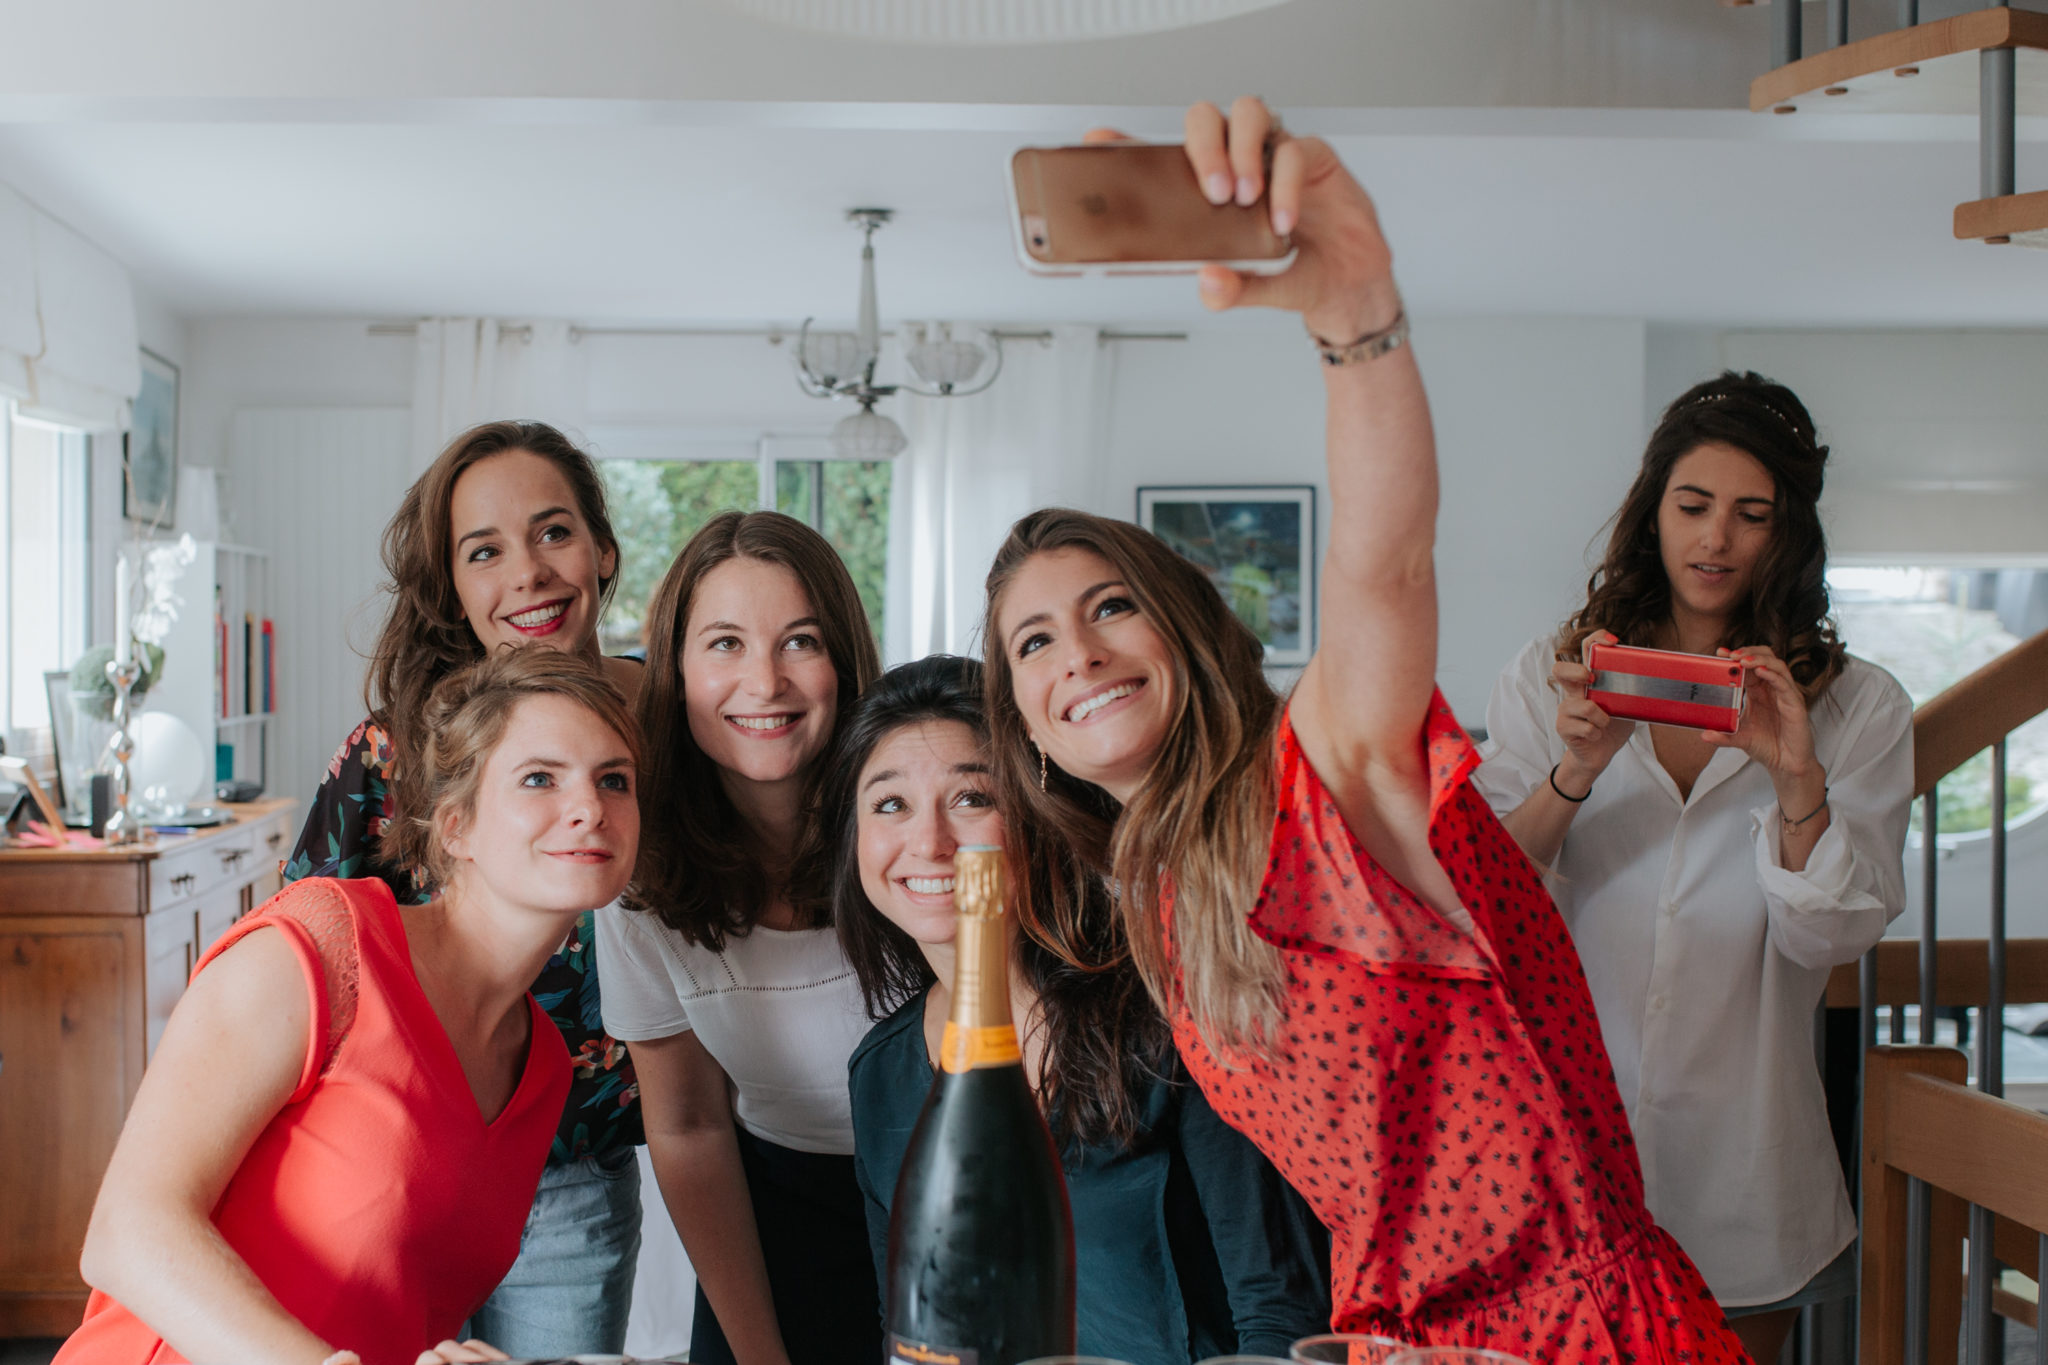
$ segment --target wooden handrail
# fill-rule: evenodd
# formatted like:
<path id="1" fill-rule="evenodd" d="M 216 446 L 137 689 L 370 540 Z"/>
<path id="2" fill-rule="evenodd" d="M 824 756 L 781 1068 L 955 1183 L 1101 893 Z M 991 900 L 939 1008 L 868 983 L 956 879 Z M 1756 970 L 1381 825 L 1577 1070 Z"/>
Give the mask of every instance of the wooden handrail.
<path id="1" fill-rule="evenodd" d="M 1980 1007 L 1989 1003 L 1989 957 L 1986 939 L 1941 939 L 1937 961 L 1936 1002 L 1939 1007 Z M 1918 940 L 1885 939 L 1875 947 L 1877 970 L 1876 1005 L 1896 1007 L 1919 1003 Z M 2048 938 L 2008 939 L 2004 999 L 2007 1004 L 2048 1004 Z M 1859 962 L 1838 965 L 1830 974 L 1824 1001 L 1829 1008 L 1856 1008 L 1860 1003 Z"/>
<path id="2" fill-rule="evenodd" d="M 1915 799 L 1932 789 L 1939 780 L 2023 724 L 2048 709 L 2048 631 L 2043 631 L 2004 653 L 1917 708 L 1913 720 L 1915 760 Z"/>

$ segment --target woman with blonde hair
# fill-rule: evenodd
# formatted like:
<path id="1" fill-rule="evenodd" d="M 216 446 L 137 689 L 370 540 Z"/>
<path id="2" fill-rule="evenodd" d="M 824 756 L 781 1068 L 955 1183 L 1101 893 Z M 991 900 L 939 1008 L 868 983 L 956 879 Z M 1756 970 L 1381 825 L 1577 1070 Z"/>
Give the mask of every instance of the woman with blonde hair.
<path id="1" fill-rule="evenodd" d="M 1818 511 L 1828 453 L 1804 404 L 1785 386 L 1732 370 L 1691 388 L 1668 407 L 1651 438 L 1583 604 L 1562 630 L 1535 639 L 1503 672 L 1488 708 L 1489 756 L 1473 779 L 1528 854 L 1556 871 L 1550 885 L 1578 947 L 1645 1167 L 1648 1205 L 1693 1257 L 1755 1359 L 1774 1361 L 1800 1306 L 1853 1294 L 1855 1226 L 1812 1048 L 1812 1019 L 1832 967 L 1857 960 L 1905 905 L 1903 850 L 1912 786 L 1911 700 L 1886 672 L 1848 653 L 1827 619 L 1826 548 Z M 1587 642 L 1614 642 L 1740 660 L 1747 674 L 1747 704 L 1732 734 L 1613 719 L 1588 698 Z"/>
<path id="2" fill-rule="evenodd" d="M 270 1365 L 403 1365 L 504 1358 L 488 1345 L 450 1341 L 513 1263 L 571 1078 L 561 1035 L 527 988 L 578 917 L 618 896 L 632 872 L 639 822 L 634 786 L 638 725 L 623 699 L 589 662 L 554 650 L 501 653 L 443 679 L 419 714 L 425 739 L 407 760 L 418 813 L 385 833 L 393 856 L 428 870 L 435 895 L 403 906 L 381 879 L 296 880 L 211 947 L 169 1020 L 117 1142 L 86 1237 L 81 1270 L 94 1291 L 82 1324 L 56 1356 L 65 1365 L 127 1365 L 165 1361 L 260 1361 Z"/>
<path id="3" fill-rule="evenodd" d="M 1110 877 L 1137 966 L 1170 1019 L 1181 1057 L 1222 1119 L 1243 1131 L 1308 1200 L 1332 1234 L 1333 1326 L 1429 1344 L 1492 1347 L 1535 1361 L 1734 1363 L 1744 1355 L 1687 1258 L 1646 1212 L 1629 1132 L 1570 941 L 1533 868 L 1466 781 L 1478 757 L 1433 687 L 1437 628 L 1433 563 L 1437 478 L 1428 409 L 1372 203 L 1325 143 L 1283 135 L 1261 102 L 1243 99 L 1226 116 L 1204 104 L 1187 115 L 1187 154 L 1212 199 L 1268 200 L 1275 230 L 1294 234 L 1295 263 L 1270 279 L 1205 267 L 1201 287 L 1210 306 L 1269 305 L 1300 313 L 1324 362 L 1332 520 L 1321 647 L 1284 706 L 1260 674 L 1260 647 L 1200 569 L 1139 528 L 1078 512 L 1042 510 L 1015 525 L 990 572 L 985 647 L 997 799 L 1059 829 L 1077 854 L 1076 876 L 1020 904 L 1029 931 L 1073 961 L 1091 962 L 1103 947 L 1086 925 L 1084 876 Z"/>
<path id="4" fill-rule="evenodd" d="M 499 421 L 458 435 L 411 487 L 382 535 L 390 607 L 372 655 L 365 691 L 369 713 L 337 750 L 284 872 L 288 881 L 310 876 L 381 879 L 402 906 L 425 902 L 434 892 L 433 876 L 387 840 L 387 832 L 419 817 L 425 791 L 409 779 L 413 764 L 431 741 L 426 703 L 441 680 L 494 652 L 531 646 L 575 655 L 598 667 L 631 702 L 642 671 L 632 660 L 604 658 L 598 648 L 598 624 L 618 577 L 619 554 L 598 472 L 589 457 L 557 430 L 539 422 Z M 471 1329 L 524 1358 L 622 1352 L 641 1230 L 637 1145 L 643 1140 L 631 1060 L 601 1026 L 592 917 L 579 918 L 531 984 L 574 1059 L 574 1076 L 515 1266 L 480 1309 Z"/>

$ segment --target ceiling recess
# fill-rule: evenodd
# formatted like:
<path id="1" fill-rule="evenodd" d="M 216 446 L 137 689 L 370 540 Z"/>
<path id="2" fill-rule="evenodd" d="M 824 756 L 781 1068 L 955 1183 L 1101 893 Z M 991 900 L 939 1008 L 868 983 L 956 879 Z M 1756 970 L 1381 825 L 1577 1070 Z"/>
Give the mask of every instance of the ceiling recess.
<path id="1" fill-rule="evenodd" d="M 723 0 L 731 8 L 763 21 L 821 34 L 888 42 L 942 45 L 1001 45 L 1070 42 L 1142 35 L 1203 24 L 1273 8 L 1289 0 L 1083 0 Z"/>

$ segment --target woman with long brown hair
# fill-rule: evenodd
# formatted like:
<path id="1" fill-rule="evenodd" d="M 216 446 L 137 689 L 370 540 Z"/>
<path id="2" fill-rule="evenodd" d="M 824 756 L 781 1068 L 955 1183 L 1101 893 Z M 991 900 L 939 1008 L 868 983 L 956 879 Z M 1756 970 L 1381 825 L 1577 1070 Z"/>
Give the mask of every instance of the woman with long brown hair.
<path id="1" fill-rule="evenodd" d="M 1904 906 L 1902 853 L 1912 789 L 1911 703 L 1884 671 L 1849 654 L 1829 624 L 1825 545 L 1818 509 L 1828 451 L 1793 391 L 1754 374 L 1729 372 L 1691 388 L 1665 410 L 1617 515 L 1584 604 L 1561 629 L 1532 641 L 1501 675 L 1488 710 L 1488 758 L 1474 779 L 1528 855 L 1554 870 L 1550 885 L 1579 950 L 1643 1160 L 1649 1207 L 1692 1256 L 1756 1360 L 1774 1360 L 1800 1305 L 1852 1294 L 1855 1227 L 1812 1049 L 1812 1018 L 1831 968 L 1866 952 Z M 1616 642 L 1741 661 L 1747 672 L 1747 703 L 1734 733 L 1702 732 L 1611 718 L 1588 698 L 1587 642 Z"/>
<path id="2" fill-rule="evenodd" d="M 1625 1118 L 1566 932 L 1531 866 L 1466 780 L 1478 756 L 1433 689 L 1437 631 L 1433 562 L 1437 477 L 1429 414 L 1373 205 L 1325 143 L 1281 134 L 1261 102 L 1240 100 L 1229 117 L 1204 104 L 1187 115 L 1187 155 L 1212 199 L 1269 200 L 1275 229 L 1292 233 L 1298 255 L 1287 272 L 1261 280 L 1206 266 L 1200 284 L 1211 307 L 1257 304 L 1299 312 L 1323 358 L 1332 516 L 1321 647 L 1284 706 L 1260 674 L 1260 646 L 1199 568 L 1131 525 L 1060 509 L 1031 514 L 1015 525 L 990 572 L 985 647 L 997 799 L 1061 830 L 1077 854 L 1076 877 L 1021 898 L 1027 928 L 1072 961 L 1095 962 L 1104 948 L 1083 917 L 1086 875 L 1111 878 L 1135 961 L 1170 1020 L 1181 1057 L 1219 1115 L 1248 1136 L 1308 1200 L 1332 1234 L 1333 1325 L 1422 1343 L 1499 1348 L 1530 1360 L 1740 1362 L 1741 1350 L 1686 1257 L 1646 1212 Z"/>
<path id="3" fill-rule="evenodd" d="M 400 855 L 386 835 L 422 815 L 425 792 L 411 777 L 415 760 L 430 744 L 427 700 L 443 679 L 499 650 L 531 646 L 570 652 L 592 661 L 630 702 L 641 678 L 637 662 L 600 656 L 596 631 L 618 575 L 618 552 L 599 475 L 590 458 L 557 430 L 539 422 L 499 421 L 457 435 L 411 487 L 382 535 L 389 609 L 372 655 L 364 692 L 369 714 L 342 743 L 315 797 L 284 877 L 378 878 L 402 905 L 422 904 L 434 894 L 433 875 Z M 642 1220 L 636 1146 L 643 1140 L 631 1061 L 600 1025 L 592 916 L 578 918 L 532 987 L 563 1037 L 576 1069 L 515 1266 L 473 1319 L 472 1331 L 523 1358 L 622 1352 Z"/>
<path id="4" fill-rule="evenodd" d="M 1300 1198 L 1244 1137 L 1220 1121 L 1174 1056 L 1170 1031 L 1128 961 L 1083 971 L 1027 939 L 1016 940 L 1010 986 L 1027 1071 L 1060 1146 L 1073 1216 L 1078 1288 L 1078 1351 L 1138 1365 L 1178 1365 L 1226 1354 L 1284 1356 L 1293 1340 L 1322 1332 L 1328 1320 L 1326 1235 Z M 992 844 L 1018 850 L 1008 861 L 1014 877 L 1038 875 L 1052 856 L 1042 841 L 996 806 L 988 767 L 981 667 L 976 661 L 937 655 L 893 669 L 865 693 L 842 724 L 828 761 L 818 809 L 834 830 L 834 917 L 875 1023 L 848 1066 L 858 1167 L 878 1276 L 885 1264 L 890 1215 L 901 1165 L 934 1079 L 954 982 L 953 854 L 961 844 Z M 1097 885 L 1092 914 L 1104 935 L 1117 932 L 1107 890 Z"/>
<path id="5" fill-rule="evenodd" d="M 850 574 L 822 535 L 790 517 L 762 511 L 715 516 L 684 546 L 654 595 L 647 621 L 648 675 L 639 700 L 648 753 L 641 791 L 644 839 L 630 901 L 599 916 L 606 1027 L 633 1044 L 651 1159 L 667 1206 L 699 1280 L 689 1359 L 701 1365 L 871 1365 L 881 1352 L 877 1299 L 854 1167 L 845 1064 L 866 1026 L 857 982 L 837 942 L 821 877 L 824 859 L 809 796 L 839 717 L 880 670 L 877 649 Z"/>

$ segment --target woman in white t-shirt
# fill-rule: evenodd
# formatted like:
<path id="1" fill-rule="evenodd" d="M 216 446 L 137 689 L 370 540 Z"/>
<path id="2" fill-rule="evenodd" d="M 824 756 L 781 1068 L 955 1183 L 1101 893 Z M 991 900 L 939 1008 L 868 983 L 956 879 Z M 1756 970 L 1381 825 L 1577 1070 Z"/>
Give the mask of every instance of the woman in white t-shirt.
<path id="1" fill-rule="evenodd" d="M 1830 970 L 1870 949 L 1904 905 L 1902 855 L 1912 783 L 1911 702 L 1888 673 L 1847 653 L 1826 617 L 1825 543 L 1817 512 L 1827 451 L 1792 391 L 1753 374 L 1726 373 L 1685 393 L 1662 415 L 1584 604 L 1559 635 L 1534 640 L 1499 678 L 1488 711 L 1488 757 L 1473 779 L 1527 854 L 1551 868 L 1550 888 L 1574 936 L 1636 1136 L 1650 1209 L 1694 1260 L 1755 1360 L 1774 1362 L 1799 1305 L 1854 1291 L 1849 1249 L 1856 1233 L 1812 1052 L 1812 1018 Z M 1738 659 L 1748 666 L 1746 713 L 1733 735 L 1615 720 L 1588 699 L 1585 642 L 1620 643 Z"/>
<path id="2" fill-rule="evenodd" d="M 869 1365 L 881 1355 L 878 1300 L 858 1184 L 846 1077 L 848 1060 L 868 1025 L 857 980 L 831 927 L 821 846 L 806 812 L 813 771 L 841 713 L 879 673 L 879 658 L 857 592 L 842 561 L 818 532 L 780 513 L 728 513 L 715 517 L 685 546 L 655 594 L 645 629 L 649 663 L 638 701 L 647 753 L 640 792 L 644 835 L 630 905 L 600 912 L 598 944 L 606 1028 L 633 1048 L 651 1162 L 699 1282 L 689 1359 L 702 1365 Z"/>

